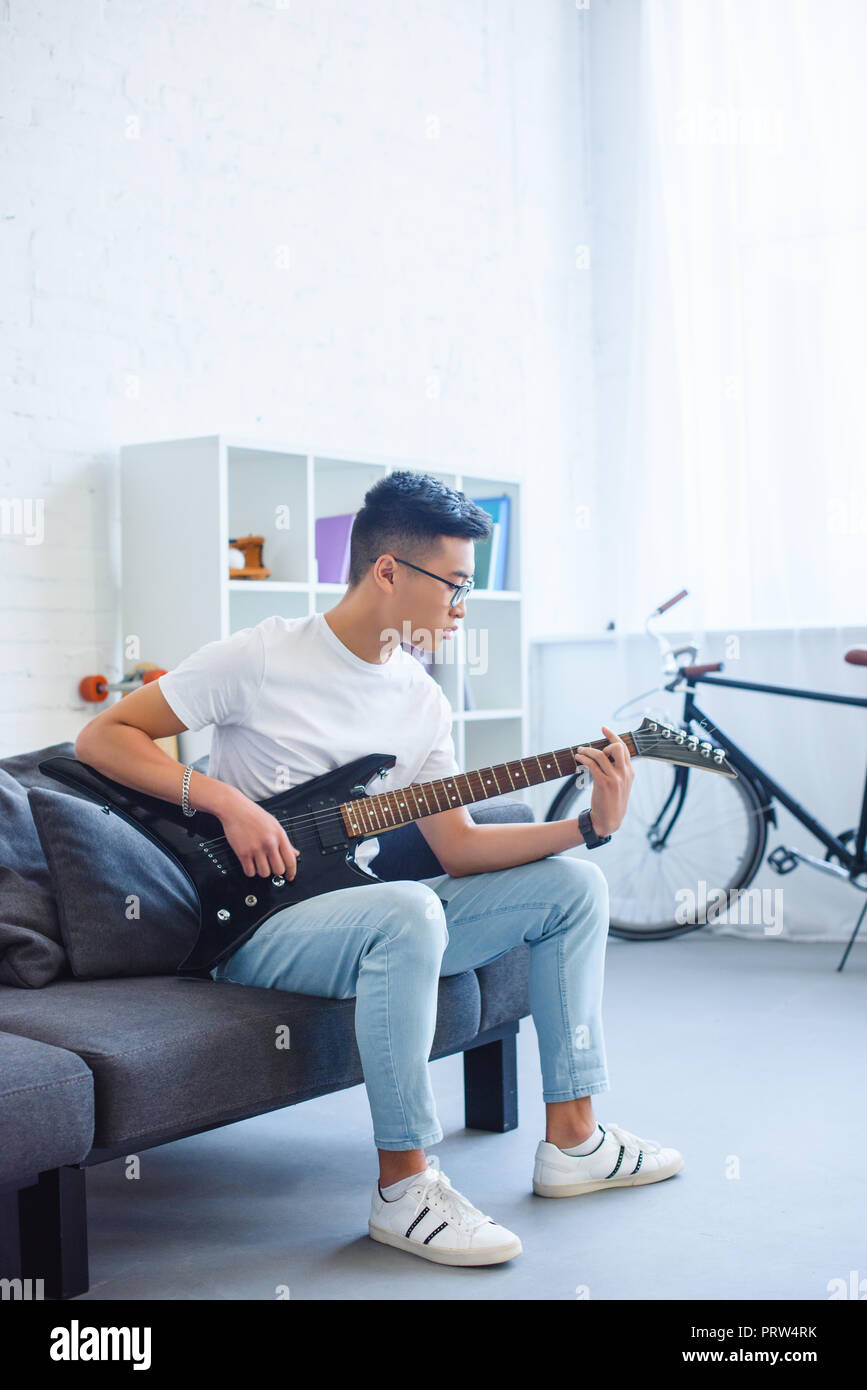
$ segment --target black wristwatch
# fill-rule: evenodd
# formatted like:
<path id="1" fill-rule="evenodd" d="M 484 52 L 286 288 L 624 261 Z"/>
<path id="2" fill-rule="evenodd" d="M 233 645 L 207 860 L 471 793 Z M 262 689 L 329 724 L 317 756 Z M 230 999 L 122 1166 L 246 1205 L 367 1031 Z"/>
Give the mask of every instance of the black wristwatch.
<path id="1" fill-rule="evenodd" d="M 604 837 L 598 837 L 593 828 L 589 809 L 585 809 L 578 814 L 578 827 L 582 835 L 584 844 L 589 851 L 608 843 L 611 838 L 610 834 Z"/>

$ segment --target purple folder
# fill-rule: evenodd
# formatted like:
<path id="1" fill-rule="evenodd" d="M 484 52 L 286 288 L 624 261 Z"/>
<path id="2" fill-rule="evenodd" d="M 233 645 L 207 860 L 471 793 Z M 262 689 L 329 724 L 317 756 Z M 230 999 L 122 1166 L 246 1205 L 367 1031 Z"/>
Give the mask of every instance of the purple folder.
<path id="1" fill-rule="evenodd" d="M 350 540 L 355 513 L 317 518 L 315 524 L 315 551 L 318 568 L 318 583 L 346 583 L 348 578 L 350 555 Z"/>

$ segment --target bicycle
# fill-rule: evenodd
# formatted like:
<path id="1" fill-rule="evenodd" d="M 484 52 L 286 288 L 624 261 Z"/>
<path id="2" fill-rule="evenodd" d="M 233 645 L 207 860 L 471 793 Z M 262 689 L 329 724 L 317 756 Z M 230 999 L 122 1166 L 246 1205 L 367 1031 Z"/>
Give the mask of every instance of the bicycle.
<path id="1" fill-rule="evenodd" d="M 699 650 L 693 643 L 675 649 L 655 627 L 661 616 L 688 595 L 685 589 L 650 613 L 644 628 L 659 644 L 664 683 L 622 705 L 614 717 L 656 691 L 684 694 L 680 729 L 659 721 L 674 737 L 701 729 L 701 737 L 725 747 L 725 756 L 738 773 L 736 779 L 696 777 L 685 767 L 639 759 L 635 765 L 635 778 L 626 817 L 611 843 L 594 852 L 610 886 L 610 934 L 628 940 L 660 940 L 679 936 L 710 923 L 735 904 L 754 879 L 764 859 L 769 827 L 778 824 L 774 802 L 780 802 L 825 848 L 824 860 L 780 844 L 767 858 L 770 868 L 784 876 L 803 864 L 845 880 L 867 895 L 867 774 L 857 826 L 835 834 L 808 812 L 791 794 L 711 720 L 695 701 L 698 684 L 867 708 L 866 698 L 718 677 L 725 663 L 694 664 Z M 591 785 L 583 768 L 556 792 L 545 818 L 549 822 L 577 815 L 582 800 L 589 802 Z M 693 885 L 717 885 L 698 914 L 694 910 Z M 842 970 L 867 911 L 866 900 L 837 969 Z M 844 655 L 851 664 L 867 666 L 867 649 L 854 648 Z M 688 654 L 691 663 L 679 663 Z"/>

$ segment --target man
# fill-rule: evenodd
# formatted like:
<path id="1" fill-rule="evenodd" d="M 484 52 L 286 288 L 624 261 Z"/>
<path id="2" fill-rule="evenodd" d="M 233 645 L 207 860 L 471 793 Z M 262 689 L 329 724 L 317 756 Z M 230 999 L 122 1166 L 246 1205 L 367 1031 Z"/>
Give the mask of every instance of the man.
<path id="1" fill-rule="evenodd" d="M 274 915 L 212 972 L 213 978 L 328 997 L 356 997 L 355 1026 L 381 1174 L 372 1195 L 369 1232 L 374 1239 L 442 1264 L 477 1265 L 505 1262 L 521 1252 L 521 1241 L 457 1192 L 424 1149 L 442 1139 L 427 1064 L 434 1033 L 439 978 L 484 965 L 524 941 L 530 945 L 530 1000 L 540 1048 L 547 1137 L 537 1147 L 533 1186 L 538 1195 L 557 1197 L 665 1179 L 682 1168 L 681 1154 L 594 1119 L 591 1096 L 608 1088 L 601 1008 L 608 914 L 607 884 L 598 866 L 560 851 L 610 836 L 622 823 L 634 773 L 623 741 L 604 726 L 606 749 L 583 748 L 575 757 L 593 779 L 589 822 L 523 823 L 477 825 L 462 806 L 417 822 L 446 873 L 423 881 L 394 881 L 326 892 Z M 154 744 L 156 738 L 214 725 L 208 775 L 192 771 L 186 793 L 189 806 L 216 815 L 247 876 L 295 873 L 299 853 L 277 820 L 256 803 L 379 748 L 397 754 L 382 791 L 457 773 L 448 700 L 418 661 L 399 645 L 403 632 L 418 646 L 433 652 L 457 630 L 474 573 L 473 542 L 490 534 L 490 517 L 469 499 L 430 476 L 397 469 L 371 486 L 353 523 L 348 590 L 329 612 L 289 620 L 275 616 L 198 650 L 165 676 L 104 711 L 80 733 L 75 753 L 107 775 L 138 790 L 181 804 L 185 770 Z M 379 849 L 373 839 L 358 846 L 357 863 L 368 863 Z"/>

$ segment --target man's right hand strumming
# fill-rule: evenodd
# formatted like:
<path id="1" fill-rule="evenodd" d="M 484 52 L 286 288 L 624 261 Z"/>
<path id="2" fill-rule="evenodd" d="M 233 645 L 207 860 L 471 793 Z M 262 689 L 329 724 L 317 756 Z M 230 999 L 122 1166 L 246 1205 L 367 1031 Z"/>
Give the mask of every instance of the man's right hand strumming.
<path id="1" fill-rule="evenodd" d="M 274 874 L 294 879 L 299 851 L 293 846 L 279 821 L 238 789 L 222 783 L 216 797 L 212 798 L 212 809 L 221 821 L 228 843 L 240 861 L 246 875 L 268 877 Z M 195 801 L 191 784 L 190 800 L 194 807 Z"/>

